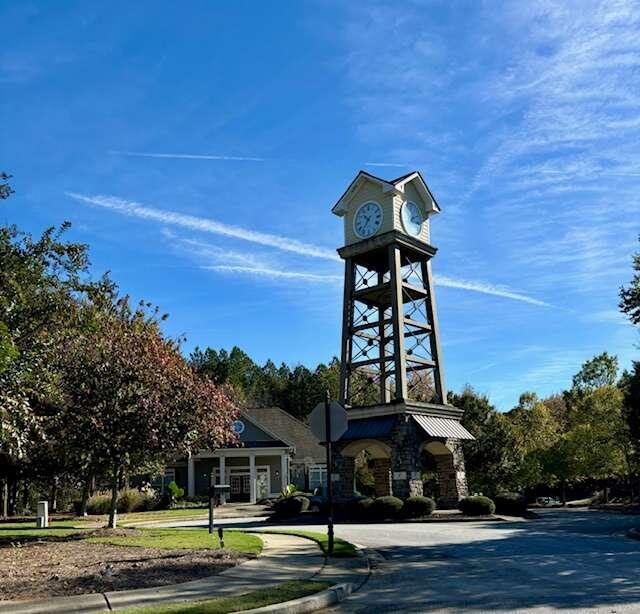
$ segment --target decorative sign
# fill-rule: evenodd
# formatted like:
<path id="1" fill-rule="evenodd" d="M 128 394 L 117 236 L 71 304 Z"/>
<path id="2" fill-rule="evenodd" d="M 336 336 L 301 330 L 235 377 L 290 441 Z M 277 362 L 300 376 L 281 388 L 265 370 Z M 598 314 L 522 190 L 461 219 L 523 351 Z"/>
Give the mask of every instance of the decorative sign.
<path id="1" fill-rule="evenodd" d="M 232 425 L 232 431 L 239 435 L 243 433 L 245 429 L 245 423 L 240 420 L 235 420 Z"/>

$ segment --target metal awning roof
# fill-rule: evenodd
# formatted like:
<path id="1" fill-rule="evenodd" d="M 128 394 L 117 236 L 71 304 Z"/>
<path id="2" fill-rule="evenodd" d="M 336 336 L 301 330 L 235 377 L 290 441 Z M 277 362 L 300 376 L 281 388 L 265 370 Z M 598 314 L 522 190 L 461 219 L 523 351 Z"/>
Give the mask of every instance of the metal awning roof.
<path id="1" fill-rule="evenodd" d="M 371 418 L 349 421 L 347 431 L 342 435 L 341 440 L 349 440 L 366 439 L 379 437 L 383 437 L 389 434 L 395 423 L 395 416 L 383 416 L 381 417 Z"/>
<path id="2" fill-rule="evenodd" d="M 432 437 L 471 440 L 475 439 L 458 421 L 453 419 L 416 414 L 412 414 L 412 416 L 424 431 Z"/>

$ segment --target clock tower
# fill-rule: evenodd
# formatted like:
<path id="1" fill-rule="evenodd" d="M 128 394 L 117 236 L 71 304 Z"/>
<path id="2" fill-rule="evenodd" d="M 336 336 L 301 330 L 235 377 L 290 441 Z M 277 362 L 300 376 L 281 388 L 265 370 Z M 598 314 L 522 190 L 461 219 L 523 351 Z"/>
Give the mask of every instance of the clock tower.
<path id="1" fill-rule="evenodd" d="M 375 495 L 392 494 L 403 497 L 423 494 L 422 474 L 431 469 L 435 477 L 427 494 L 436 497 L 441 505 L 452 505 L 467 492 L 461 441 L 473 438 L 460 423 L 462 411 L 447 404 L 447 398 L 431 262 L 437 250 L 431 243 L 430 224 L 432 217 L 441 210 L 419 171 L 385 181 L 361 170 L 331 210 L 344 219 L 344 246 L 337 250 L 345 265 L 342 336 L 340 401 L 349 412 L 349 428 L 337 446 L 335 462 L 341 476 L 340 491 L 345 498 L 361 488 L 355 483 L 356 467 L 366 463 L 375 480 Z"/>

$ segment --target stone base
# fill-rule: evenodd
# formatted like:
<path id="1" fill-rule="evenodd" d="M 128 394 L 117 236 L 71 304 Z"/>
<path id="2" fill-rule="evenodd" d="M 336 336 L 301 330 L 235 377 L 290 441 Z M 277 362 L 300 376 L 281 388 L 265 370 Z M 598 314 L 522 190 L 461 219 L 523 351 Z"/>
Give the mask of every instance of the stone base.
<path id="1" fill-rule="evenodd" d="M 368 449 L 374 457 L 370 461 L 370 466 L 375 482 L 375 490 L 376 496 L 394 495 L 400 498 L 423 495 L 422 468 L 421 455 L 424 449 L 434 457 L 437 469 L 440 492 L 438 503 L 439 507 L 455 507 L 460 499 L 467 495 L 467 489 L 462 446 L 459 440 L 431 438 L 417 423 L 408 412 L 393 414 L 393 425 L 382 435 L 378 435 L 375 439 L 340 441 L 334 445 L 334 490 L 336 497 L 344 499 L 353 496 L 355 481 L 355 458 L 363 449 Z"/>

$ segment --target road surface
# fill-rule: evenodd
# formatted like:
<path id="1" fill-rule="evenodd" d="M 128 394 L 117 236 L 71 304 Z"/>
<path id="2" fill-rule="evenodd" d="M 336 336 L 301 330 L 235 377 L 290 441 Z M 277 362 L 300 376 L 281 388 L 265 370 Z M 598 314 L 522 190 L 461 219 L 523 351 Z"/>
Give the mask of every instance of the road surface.
<path id="1" fill-rule="evenodd" d="M 553 612 L 575 612 L 640 613 L 640 542 L 626 537 L 629 527 L 640 525 L 640 517 L 582 510 L 543 511 L 539 520 L 512 522 L 352 524 L 337 525 L 335 534 L 352 542 L 377 551 L 380 556 L 379 563 L 363 588 L 331 612 L 357 613 L 394 612 Z M 267 526 L 263 519 L 225 520 L 227 526 Z M 322 530 L 323 526 L 307 526 L 311 530 Z"/>

